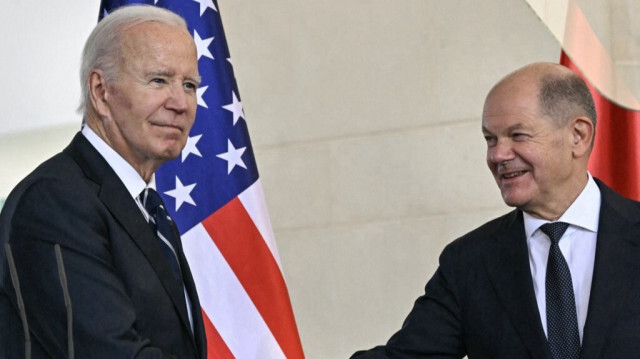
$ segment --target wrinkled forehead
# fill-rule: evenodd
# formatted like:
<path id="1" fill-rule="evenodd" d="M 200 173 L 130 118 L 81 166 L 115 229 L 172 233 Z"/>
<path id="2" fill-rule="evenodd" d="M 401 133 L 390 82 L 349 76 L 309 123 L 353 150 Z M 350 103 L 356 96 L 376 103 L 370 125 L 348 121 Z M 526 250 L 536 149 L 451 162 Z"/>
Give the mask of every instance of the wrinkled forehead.
<path id="1" fill-rule="evenodd" d="M 185 28 L 163 24 L 155 22 L 147 22 L 132 27 L 126 30 L 123 34 L 120 60 L 122 64 L 137 64 L 156 61 L 173 63 L 180 62 L 196 68 L 197 72 L 197 52 L 193 39 Z"/>
<path id="2" fill-rule="evenodd" d="M 131 26 L 124 29 L 122 33 L 121 46 L 125 48 L 135 49 L 147 47 L 153 47 L 178 43 L 190 44 L 195 48 L 194 40 L 185 28 L 158 22 L 149 21 Z"/>

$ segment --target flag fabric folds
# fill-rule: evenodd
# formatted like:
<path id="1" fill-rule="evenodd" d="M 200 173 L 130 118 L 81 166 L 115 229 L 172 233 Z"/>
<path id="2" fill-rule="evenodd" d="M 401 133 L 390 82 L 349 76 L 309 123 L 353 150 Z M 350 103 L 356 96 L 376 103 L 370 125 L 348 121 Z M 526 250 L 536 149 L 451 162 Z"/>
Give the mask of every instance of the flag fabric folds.
<path id="1" fill-rule="evenodd" d="M 618 73 L 613 60 L 593 29 L 588 20 L 575 0 L 527 0 L 527 2 L 545 24 L 563 47 L 559 62 L 581 76 L 588 84 L 595 102 L 598 118 L 596 129 L 596 139 L 589 164 L 589 171 L 620 193 L 635 200 L 640 200 L 640 104 L 632 92 L 627 88 L 624 80 Z"/>
<path id="2" fill-rule="evenodd" d="M 185 254 L 190 264 L 201 303 L 208 341 L 208 358 L 303 358 L 304 356 L 270 223 L 244 114 L 216 0 L 169 0 L 135 1 L 101 0 L 100 17 L 106 16 L 120 6 L 137 3 L 145 3 L 166 8 L 180 15 L 187 21 L 188 29 L 196 43 L 201 84 L 197 91 L 198 105 L 196 120 L 180 157 L 163 165 L 156 173 L 156 185 L 180 231 Z"/>

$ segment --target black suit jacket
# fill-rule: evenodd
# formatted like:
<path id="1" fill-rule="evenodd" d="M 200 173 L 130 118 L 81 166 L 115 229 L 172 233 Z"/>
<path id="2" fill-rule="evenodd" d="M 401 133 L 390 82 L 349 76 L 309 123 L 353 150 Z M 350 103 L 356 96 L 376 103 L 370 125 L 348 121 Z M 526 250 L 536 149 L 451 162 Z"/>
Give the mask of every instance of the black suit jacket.
<path id="1" fill-rule="evenodd" d="M 522 212 L 516 209 L 509 214 L 491 221 L 449 244 L 440 256 L 440 267 L 426 285 L 425 294 L 418 299 L 399 332 L 393 335 L 386 345 L 354 354 L 353 358 L 461 358 L 467 355 L 471 359 L 527 358 L 538 359 L 551 359 L 535 298 L 528 257 Z M 602 200 L 593 277 L 587 317 L 584 330 L 581 359 L 607 358 L 640 358 L 640 204 L 622 197 L 596 179 L 601 191 Z"/>
<path id="2" fill-rule="evenodd" d="M 24 335 L 17 309 L 16 296 L 9 274 L 4 245 L 10 243 L 16 265 L 30 330 L 34 358 L 63 358 L 68 355 L 66 311 L 55 258 L 54 244 L 61 247 L 72 305 L 74 346 L 76 358 L 206 358 L 206 342 L 199 302 L 192 276 L 181 247 L 177 249 L 186 289 L 190 298 L 194 324 L 192 333 L 186 308 L 184 291 L 175 279 L 157 238 L 150 228 L 136 203 L 110 166 L 79 132 L 65 150 L 44 163 L 22 181 L 8 197 L 0 217 L 0 358 L 24 358 Z"/>

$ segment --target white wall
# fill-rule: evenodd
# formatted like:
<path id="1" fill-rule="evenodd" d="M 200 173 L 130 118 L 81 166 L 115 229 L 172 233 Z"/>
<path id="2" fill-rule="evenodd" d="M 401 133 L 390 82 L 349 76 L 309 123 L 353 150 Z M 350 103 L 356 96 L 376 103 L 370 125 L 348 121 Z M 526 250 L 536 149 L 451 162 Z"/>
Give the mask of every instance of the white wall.
<path id="1" fill-rule="evenodd" d="M 79 102 L 79 67 L 81 50 L 85 40 L 97 20 L 99 0 L 67 0 L 62 2 L 50 1 L 23 0 L 3 2 L 0 14 L 0 78 L 3 84 L 0 88 L 0 99 L 3 111 L 0 117 L 0 135 L 73 123 L 80 123 L 80 116 L 74 112 Z"/>
<path id="2" fill-rule="evenodd" d="M 480 113 L 487 89 L 508 72 L 531 61 L 558 61 L 560 47 L 524 1 L 504 0 L 478 1 L 464 0 L 434 1 L 335 0 L 317 1 L 281 0 L 266 2 L 234 1 L 221 5 L 236 72 L 286 276 L 304 347 L 309 358 L 346 358 L 355 350 L 382 344 L 397 330 L 437 265 L 437 257 L 446 243 L 506 210 L 484 160 L 484 142 L 480 129 Z"/>
<path id="3" fill-rule="evenodd" d="M 219 3 L 283 265 L 305 351 L 309 358 L 341 358 L 356 350 L 382 343 L 398 328 L 437 265 L 437 257 L 446 243 L 506 210 L 484 162 L 484 143 L 480 129 L 480 114 L 486 91 L 507 72 L 532 61 L 558 61 L 560 47 L 523 0 L 388 1 L 384 0 L 282 0 L 260 1 L 236 0 Z M 61 149 L 70 139 L 81 121 L 74 112 L 78 96 L 77 64 L 81 47 L 95 20 L 99 1 L 67 0 L 64 9 L 51 2 L 9 1 L 0 15 L 1 80 L 0 95 L 0 197 L 5 196 L 14 184 L 44 158 Z"/>
<path id="4" fill-rule="evenodd" d="M 79 77 L 80 54 L 85 40 L 97 20 L 99 0 L 67 0 L 63 2 L 27 0 L 4 2 L 0 14 L 0 76 L 3 84 L 0 88 L 0 192 L 0 200 L 5 197 L 13 186 L 39 163 L 59 151 L 68 143 L 74 132 L 78 130 L 81 122 L 81 116 L 75 111 L 79 103 L 80 82 Z"/>

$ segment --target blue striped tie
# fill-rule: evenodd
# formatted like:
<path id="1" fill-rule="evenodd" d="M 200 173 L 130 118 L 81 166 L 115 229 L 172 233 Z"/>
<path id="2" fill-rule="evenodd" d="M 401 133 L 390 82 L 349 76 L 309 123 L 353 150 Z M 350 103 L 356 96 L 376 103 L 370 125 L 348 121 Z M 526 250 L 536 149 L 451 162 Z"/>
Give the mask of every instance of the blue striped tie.
<path id="1" fill-rule="evenodd" d="M 183 283 L 180 267 L 176 250 L 179 239 L 172 220 L 165 208 L 164 203 L 158 193 L 154 190 L 150 188 L 146 188 L 139 196 L 140 201 L 149 215 L 149 224 L 153 232 L 155 232 L 161 242 L 163 250 L 170 264 L 174 274 L 181 284 Z"/>

